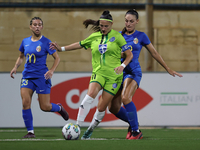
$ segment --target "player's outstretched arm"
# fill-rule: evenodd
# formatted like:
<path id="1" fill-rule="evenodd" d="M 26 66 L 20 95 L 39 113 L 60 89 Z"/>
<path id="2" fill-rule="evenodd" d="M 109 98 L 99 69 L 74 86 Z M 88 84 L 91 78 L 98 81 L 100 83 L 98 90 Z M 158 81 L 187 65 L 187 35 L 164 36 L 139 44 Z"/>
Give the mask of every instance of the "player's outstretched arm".
<path id="1" fill-rule="evenodd" d="M 51 50 L 56 49 L 58 51 L 69 51 L 73 50 L 80 49 L 83 47 L 81 46 L 80 46 L 79 42 L 74 43 L 66 46 L 61 47 L 55 42 L 56 43 L 51 42 L 50 45 L 50 49 L 53 49 Z"/>
<path id="2" fill-rule="evenodd" d="M 146 45 L 147 50 L 148 50 L 154 59 L 162 66 L 163 66 L 163 69 L 164 67 L 166 71 L 171 75 L 175 77 L 176 75 L 180 77 L 182 77 L 182 75 L 178 73 L 177 72 L 170 69 L 165 62 L 161 56 L 156 50 L 152 44 L 151 43 L 148 45 Z"/>

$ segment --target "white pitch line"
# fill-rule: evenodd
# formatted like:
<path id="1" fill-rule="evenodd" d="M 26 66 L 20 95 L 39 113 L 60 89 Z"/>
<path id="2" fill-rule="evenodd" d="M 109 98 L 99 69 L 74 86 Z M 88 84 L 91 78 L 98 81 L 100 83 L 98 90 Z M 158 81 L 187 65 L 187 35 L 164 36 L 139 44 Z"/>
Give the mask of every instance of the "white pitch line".
<path id="1" fill-rule="evenodd" d="M 0 130 L 0 132 L 26 132 L 28 130 Z"/>
<path id="2" fill-rule="evenodd" d="M 6 142 L 7 140 L 7 142 L 14 141 L 62 141 L 66 139 L 37 139 L 31 138 L 29 139 L 0 139 L 0 142 L 4 142 L 2 141 Z M 119 139 L 115 138 L 111 139 L 101 138 L 91 138 L 87 140 L 122 140 L 124 139 Z M 67 140 L 65 141 L 69 141 L 71 140 Z M 80 140 L 82 139 L 77 139 Z M 72 141 L 74 141 L 73 139 Z"/>
<path id="3" fill-rule="evenodd" d="M 33 139 L 29 138 L 31 139 L 0 139 L 0 143 L 2 141 L 61 141 L 66 139 Z"/>

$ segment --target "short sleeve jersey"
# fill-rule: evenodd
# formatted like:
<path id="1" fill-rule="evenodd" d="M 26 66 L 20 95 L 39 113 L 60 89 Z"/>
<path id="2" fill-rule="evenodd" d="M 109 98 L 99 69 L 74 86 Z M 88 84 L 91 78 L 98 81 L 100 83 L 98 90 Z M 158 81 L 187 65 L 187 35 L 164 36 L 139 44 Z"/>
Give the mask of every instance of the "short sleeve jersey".
<path id="1" fill-rule="evenodd" d="M 80 42 L 80 45 L 86 49 L 91 48 L 92 52 L 92 61 L 93 73 L 99 74 L 110 79 L 114 79 L 114 80 L 120 77 L 121 79 L 123 75 L 123 74 L 118 75 L 114 72 L 114 68 L 115 68 L 121 65 L 121 60 L 120 62 L 121 56 L 121 50 L 123 49 L 124 51 L 129 49 L 126 44 L 126 42 L 122 35 L 118 32 L 112 29 L 107 35 L 103 35 L 100 31 L 98 32 L 92 33 L 89 37 L 84 40 Z"/>
<path id="2" fill-rule="evenodd" d="M 21 78 L 37 78 L 44 77 L 44 75 L 48 70 L 46 63 L 46 59 L 48 54 L 52 55 L 56 50 L 53 50 L 49 49 L 49 44 L 51 41 L 47 38 L 43 36 L 42 37 L 40 40 L 34 42 L 31 39 L 32 36 L 29 37 L 24 39 L 23 40 L 20 46 L 19 51 L 20 51 L 25 54 L 26 62 L 24 66 L 25 67 L 22 73 L 23 77 Z"/>
<path id="3" fill-rule="evenodd" d="M 136 30 L 133 34 L 129 35 L 125 34 L 123 34 L 123 36 L 125 39 L 127 43 L 127 44 L 131 50 L 132 51 L 133 57 L 130 63 L 128 64 L 124 70 L 125 71 L 128 73 L 129 72 L 131 72 L 135 70 L 136 71 L 140 71 L 141 73 L 141 69 L 139 61 L 138 62 L 140 52 L 141 52 L 142 47 L 151 43 L 147 35 L 143 32 L 142 32 Z M 120 60 L 123 62 L 124 60 L 125 59 Z"/>

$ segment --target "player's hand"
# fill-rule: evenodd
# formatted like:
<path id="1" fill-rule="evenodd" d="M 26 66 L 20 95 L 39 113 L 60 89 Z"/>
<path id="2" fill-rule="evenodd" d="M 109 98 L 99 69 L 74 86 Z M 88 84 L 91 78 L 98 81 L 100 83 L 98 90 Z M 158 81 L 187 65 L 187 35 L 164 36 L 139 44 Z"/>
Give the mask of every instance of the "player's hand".
<path id="1" fill-rule="evenodd" d="M 53 75 L 53 71 L 50 70 L 46 72 L 44 76 L 46 80 L 51 79 Z"/>
<path id="2" fill-rule="evenodd" d="M 11 70 L 10 75 L 10 77 L 14 79 L 13 73 L 16 74 L 17 70 L 17 68 L 15 67 Z"/>
<path id="3" fill-rule="evenodd" d="M 170 69 L 168 69 L 167 72 L 174 77 L 176 76 L 183 77 L 183 76 L 175 71 L 174 71 Z"/>
<path id="4" fill-rule="evenodd" d="M 50 44 L 50 49 L 52 50 L 56 49 L 58 51 L 62 51 L 60 46 L 55 42 L 56 43 L 52 42 Z"/>
<path id="5" fill-rule="evenodd" d="M 117 74 L 121 74 L 123 72 L 124 68 L 123 66 L 118 66 L 120 67 L 116 67 L 114 70 L 115 73 Z"/>

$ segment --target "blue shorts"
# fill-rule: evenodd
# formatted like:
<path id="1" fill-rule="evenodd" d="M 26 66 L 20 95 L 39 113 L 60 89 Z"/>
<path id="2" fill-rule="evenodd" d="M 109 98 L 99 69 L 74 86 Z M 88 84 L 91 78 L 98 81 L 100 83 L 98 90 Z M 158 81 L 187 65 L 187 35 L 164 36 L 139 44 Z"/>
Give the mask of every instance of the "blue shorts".
<path id="1" fill-rule="evenodd" d="M 126 78 L 130 78 L 136 81 L 139 89 L 140 82 L 142 77 L 142 72 L 133 72 L 129 73 L 123 72 L 123 79 L 122 84 L 120 88 L 122 91 L 124 81 Z"/>
<path id="2" fill-rule="evenodd" d="M 46 80 L 45 78 L 31 78 L 23 79 L 22 77 L 21 82 L 21 88 L 28 88 L 33 90 L 34 92 L 35 90 L 37 94 L 50 94 L 51 88 L 51 79 Z"/>

